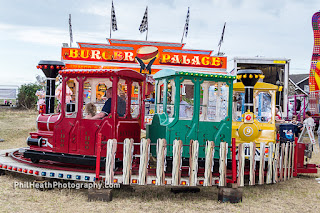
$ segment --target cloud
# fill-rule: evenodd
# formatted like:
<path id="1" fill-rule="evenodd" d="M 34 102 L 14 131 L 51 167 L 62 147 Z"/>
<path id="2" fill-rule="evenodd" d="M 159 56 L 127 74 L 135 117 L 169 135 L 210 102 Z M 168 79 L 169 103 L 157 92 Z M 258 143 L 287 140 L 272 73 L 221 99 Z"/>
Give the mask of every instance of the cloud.
<path id="1" fill-rule="evenodd" d="M 18 25 L 12 25 L 8 24 L 0 23 L 0 33 L 2 34 L 6 34 L 6 36 L 4 36 L 0 37 L 0 40 L 6 41 L 10 40 L 17 41 L 21 41 L 28 42 L 37 43 L 45 45 L 51 45 L 55 46 L 62 43 L 60 42 L 66 40 L 67 36 L 66 35 L 67 32 L 55 28 L 45 27 L 24 26 Z"/>

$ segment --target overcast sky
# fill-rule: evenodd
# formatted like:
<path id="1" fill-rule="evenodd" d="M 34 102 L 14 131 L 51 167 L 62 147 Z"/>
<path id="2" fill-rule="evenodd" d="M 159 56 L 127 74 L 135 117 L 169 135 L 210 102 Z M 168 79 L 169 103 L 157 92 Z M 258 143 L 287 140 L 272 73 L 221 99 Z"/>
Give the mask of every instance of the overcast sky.
<path id="1" fill-rule="evenodd" d="M 139 1 L 121 0 L 114 0 L 115 9 L 118 26 L 118 31 L 112 33 L 112 38 L 141 40 L 145 40 L 145 34 L 140 34 L 138 29 L 147 5 L 149 12 L 149 30 L 148 41 L 180 42 L 186 18 L 187 8 L 190 7 L 190 20 L 188 37 L 183 40 L 186 44 L 185 48 L 193 49 L 213 50 L 216 54 L 224 22 L 227 22 L 224 40 L 221 49 L 228 58 L 228 71 L 233 69 L 232 59 L 236 56 L 251 57 L 259 56 L 276 58 L 278 57 L 291 59 L 290 73 L 309 73 L 313 45 L 313 33 L 311 23 L 312 15 L 320 9 L 320 0 L 200 0 L 143 0 Z M 36 81 L 35 75 L 43 73 L 35 68 L 40 60 L 60 60 L 62 43 L 69 43 L 69 36 L 68 15 L 72 14 L 73 37 L 74 41 L 73 46 L 77 46 L 76 42 L 89 42 L 106 43 L 106 39 L 109 35 L 111 0 L 0 0 L 0 67 L 1 71 L 0 85 L 18 85 Z"/>

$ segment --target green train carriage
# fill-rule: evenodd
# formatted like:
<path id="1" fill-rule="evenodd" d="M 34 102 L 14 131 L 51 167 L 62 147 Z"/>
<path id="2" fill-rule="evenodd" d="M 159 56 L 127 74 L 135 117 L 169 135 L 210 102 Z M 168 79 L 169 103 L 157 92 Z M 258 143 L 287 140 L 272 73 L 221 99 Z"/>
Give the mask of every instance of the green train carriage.
<path id="1" fill-rule="evenodd" d="M 156 81 L 155 88 L 155 114 L 151 124 L 146 127 L 148 137 L 154 145 L 160 137 L 167 140 L 167 157 L 171 158 L 173 149 L 172 144 L 175 139 L 182 140 L 183 146 L 182 158 L 189 158 L 189 148 L 190 140 L 199 140 L 199 158 L 205 158 L 205 147 L 206 141 L 214 141 L 216 149 L 215 158 L 219 158 L 219 146 L 220 142 L 226 142 L 231 146 L 232 118 L 232 96 L 234 76 L 196 72 L 184 72 L 170 69 L 166 69 L 158 72 L 153 76 Z M 151 154 L 156 157 L 156 146 L 151 146 Z"/>

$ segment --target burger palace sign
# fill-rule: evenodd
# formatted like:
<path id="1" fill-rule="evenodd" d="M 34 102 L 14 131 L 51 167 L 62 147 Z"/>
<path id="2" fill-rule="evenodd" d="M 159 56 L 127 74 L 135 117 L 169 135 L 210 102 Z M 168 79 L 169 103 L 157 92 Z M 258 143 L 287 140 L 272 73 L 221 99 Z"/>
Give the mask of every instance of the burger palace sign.
<path id="1" fill-rule="evenodd" d="M 76 68 L 83 69 L 87 68 L 90 69 L 102 68 L 123 67 L 139 68 L 142 62 L 147 66 L 150 62 L 152 66 L 152 74 L 166 66 L 177 66 L 195 68 L 206 68 L 226 70 L 227 58 L 225 57 L 211 57 L 212 51 L 202 50 L 191 50 L 183 49 L 184 44 L 178 43 L 151 42 L 147 41 L 120 40 L 112 39 L 108 39 L 109 44 L 78 43 L 79 48 L 62 48 L 62 59 L 66 64 L 67 68 L 78 69 Z M 99 65 L 101 61 L 101 66 L 97 66 L 97 61 Z"/>

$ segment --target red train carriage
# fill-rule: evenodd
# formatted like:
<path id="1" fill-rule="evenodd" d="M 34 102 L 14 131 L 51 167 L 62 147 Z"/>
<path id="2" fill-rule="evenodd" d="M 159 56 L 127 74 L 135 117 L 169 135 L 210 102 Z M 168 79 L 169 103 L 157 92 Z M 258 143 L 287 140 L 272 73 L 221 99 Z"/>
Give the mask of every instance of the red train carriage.
<path id="1" fill-rule="evenodd" d="M 140 138 L 140 131 L 144 124 L 144 103 L 143 101 L 146 79 L 144 75 L 132 70 L 66 70 L 62 62 L 48 61 L 40 61 L 38 67 L 42 69 L 47 78 L 46 105 L 41 107 L 40 113 L 37 119 L 37 131 L 31 133 L 26 143 L 31 147 L 24 152 L 24 158 L 29 158 L 34 162 L 39 162 L 39 160 L 49 160 L 68 163 L 73 163 L 80 165 L 94 166 L 96 153 L 96 141 L 98 133 L 102 133 L 102 138 L 101 167 L 104 167 L 104 158 L 106 154 L 106 143 L 108 139 L 116 139 L 120 142 L 127 138 L 133 138 L 135 142 L 139 142 Z M 103 97 L 106 89 L 112 87 L 111 112 L 101 119 L 87 119 L 85 109 L 87 103 L 94 103 L 99 113 L 105 102 Z M 55 79 L 59 72 L 62 77 L 62 98 L 59 113 L 55 113 L 54 103 L 55 101 Z M 119 163 L 122 159 L 123 155 L 123 145 L 118 143 L 116 158 Z M 73 91 L 72 97 L 67 98 L 67 92 L 71 86 Z M 138 150 L 139 146 L 135 146 L 135 154 Z M 119 113 L 119 107 L 123 108 L 121 113 Z"/>

